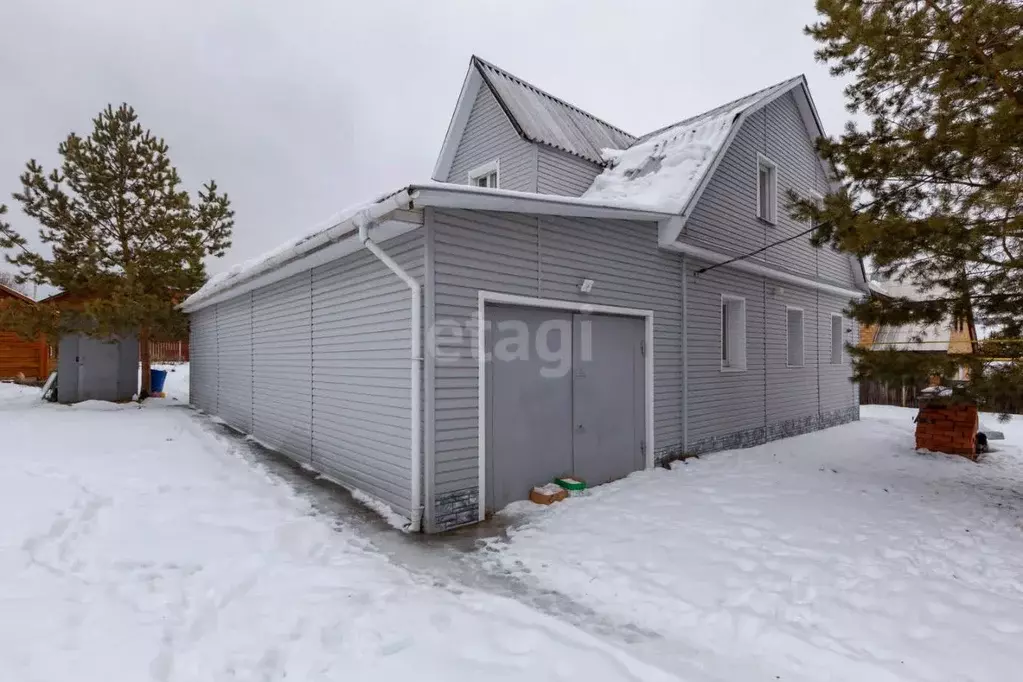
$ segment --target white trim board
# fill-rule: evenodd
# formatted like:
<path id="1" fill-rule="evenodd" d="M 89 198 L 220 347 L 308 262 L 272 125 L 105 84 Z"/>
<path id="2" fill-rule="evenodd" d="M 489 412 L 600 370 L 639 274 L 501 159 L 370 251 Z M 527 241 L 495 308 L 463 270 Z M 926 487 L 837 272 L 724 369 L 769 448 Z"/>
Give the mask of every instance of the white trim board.
<path id="1" fill-rule="evenodd" d="M 479 187 L 476 182 L 479 178 L 493 174 L 496 176 L 496 186 L 490 189 L 499 189 L 501 185 L 500 159 L 498 158 L 473 168 L 467 172 L 467 185 Z"/>
<path id="2" fill-rule="evenodd" d="M 440 151 L 432 176 L 434 180 L 442 182 L 446 180 L 451 168 L 458 145 L 462 137 L 478 93 L 484 80 L 473 59 L 470 64 L 467 72 Z"/>
<path id="3" fill-rule="evenodd" d="M 729 268 L 779 281 L 788 283 L 841 296 L 847 296 L 851 299 L 864 297 L 868 292 L 855 290 L 837 286 L 791 274 L 755 263 L 748 260 L 739 260 L 722 267 Z M 691 244 L 680 242 L 675 242 L 670 244 L 660 244 L 662 248 L 682 253 L 712 264 L 723 263 L 735 257 Z"/>
<path id="4" fill-rule="evenodd" d="M 644 318 L 646 351 L 645 359 L 645 412 L 646 468 L 653 468 L 655 447 L 654 434 L 654 345 L 653 341 L 654 315 L 653 310 L 647 310 L 571 301 L 515 295 L 478 290 L 477 330 L 478 412 L 478 520 L 485 521 L 486 507 L 486 360 L 485 317 L 487 303 L 495 303 L 520 306 Z"/>

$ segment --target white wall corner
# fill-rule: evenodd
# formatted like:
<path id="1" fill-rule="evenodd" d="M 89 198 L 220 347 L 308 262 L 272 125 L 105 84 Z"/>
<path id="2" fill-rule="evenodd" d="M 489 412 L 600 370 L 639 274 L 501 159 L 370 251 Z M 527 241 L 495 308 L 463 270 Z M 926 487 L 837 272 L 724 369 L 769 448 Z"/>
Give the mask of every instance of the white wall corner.
<path id="1" fill-rule="evenodd" d="M 658 240 L 659 246 L 664 247 L 674 245 L 681 235 L 684 225 L 684 219 L 680 216 L 674 216 L 666 220 L 658 222 Z"/>

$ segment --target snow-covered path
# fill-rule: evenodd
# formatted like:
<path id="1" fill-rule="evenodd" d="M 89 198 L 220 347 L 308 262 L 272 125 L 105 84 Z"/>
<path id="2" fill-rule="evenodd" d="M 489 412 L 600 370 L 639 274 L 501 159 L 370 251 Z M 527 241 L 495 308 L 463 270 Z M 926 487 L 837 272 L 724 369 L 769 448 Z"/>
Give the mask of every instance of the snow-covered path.
<path id="1" fill-rule="evenodd" d="M 526 517 L 506 541 L 490 542 L 490 564 L 540 589 L 555 590 L 613 620 L 660 634 L 664 639 L 637 643 L 632 652 L 667 669 L 691 671 L 695 664 L 709 680 L 889 681 L 900 680 L 1008 680 L 1019 675 L 1023 624 L 1023 419 L 1002 427 L 1008 438 L 979 465 L 957 457 L 917 453 L 912 449 L 913 409 L 864 407 L 862 422 L 746 450 L 712 455 L 665 470 L 642 472 L 547 509 L 517 505 L 505 513 Z"/>
<path id="2" fill-rule="evenodd" d="M 90 403 L 69 407 L 37 403 L 35 390 L 0 384 L 0 516 L 0 680 L 34 681 L 249 680 L 446 680 L 674 680 L 616 647 L 514 601 L 414 575 L 375 551 L 364 536 L 316 511 L 289 486 L 254 463 L 232 440 L 218 437 L 186 408 Z"/>

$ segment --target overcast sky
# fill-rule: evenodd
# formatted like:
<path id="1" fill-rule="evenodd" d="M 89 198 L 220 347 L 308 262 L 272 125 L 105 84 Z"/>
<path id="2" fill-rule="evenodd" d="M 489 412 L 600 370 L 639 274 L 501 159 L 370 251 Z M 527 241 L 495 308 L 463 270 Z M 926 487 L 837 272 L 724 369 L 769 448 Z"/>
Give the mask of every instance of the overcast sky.
<path id="1" fill-rule="evenodd" d="M 10 198 L 26 160 L 34 157 L 50 169 L 57 163 L 56 145 L 72 130 L 88 134 L 92 117 L 108 103 L 130 102 L 145 125 L 169 142 L 172 160 L 192 188 L 213 177 L 231 197 L 237 214 L 233 247 L 224 260 L 210 265 L 214 272 L 265 251 L 349 205 L 410 182 L 428 180 L 472 53 L 637 135 L 802 72 L 806 75 L 826 130 L 837 134 L 846 119 L 840 83 L 813 59 L 814 44 L 801 29 L 816 18 L 812 0 L 765 2 L 758 0 L 390 0 L 300 0 L 265 2 L 254 0 L 4 0 L 0 22 L 0 202 L 9 204 L 11 222 L 25 234 L 37 231 Z"/>

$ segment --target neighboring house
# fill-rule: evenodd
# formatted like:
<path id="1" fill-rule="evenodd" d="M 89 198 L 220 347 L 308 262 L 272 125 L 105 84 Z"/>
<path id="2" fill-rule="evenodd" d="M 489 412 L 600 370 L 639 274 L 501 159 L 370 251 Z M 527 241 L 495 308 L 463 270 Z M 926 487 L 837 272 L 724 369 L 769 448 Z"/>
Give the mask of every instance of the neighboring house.
<path id="1" fill-rule="evenodd" d="M 49 375 L 49 359 L 47 343 L 44 339 L 29 341 L 22 338 L 12 331 L 0 329 L 0 380 L 8 380 L 23 377 L 30 380 L 41 381 Z M 11 301 L 19 301 L 35 305 L 34 300 L 16 290 L 0 284 L 0 307 Z"/>
<path id="2" fill-rule="evenodd" d="M 957 354 L 970 354 L 974 352 L 978 337 L 974 323 L 946 319 L 940 323 L 932 325 L 917 323 L 901 325 L 864 325 L 860 327 L 858 345 L 872 350 L 891 349 L 936 355 Z M 875 381 L 868 381 L 860 384 L 860 404 L 886 404 L 908 406 L 916 404 L 917 394 L 922 385 L 908 384 L 887 384 Z M 900 298 L 922 301 L 940 294 L 925 290 L 908 281 L 873 279 L 870 283 L 873 296 Z M 966 368 L 960 368 L 957 376 L 950 378 L 962 381 L 968 380 L 969 376 Z"/>
<path id="3" fill-rule="evenodd" d="M 855 325 L 840 312 L 868 289 L 858 260 L 798 239 L 725 263 L 808 229 L 789 218 L 783 204 L 787 189 L 808 197 L 828 191 L 829 171 L 814 152 L 814 141 L 823 134 L 804 78 L 795 77 L 639 139 L 485 62 L 472 59 L 431 182 L 407 186 L 337 217 L 332 225 L 212 281 L 182 304 L 191 315 L 192 403 L 341 484 L 382 501 L 417 530 L 438 531 L 477 521 L 557 475 L 573 475 L 595 485 L 681 455 L 750 445 L 857 419 L 859 407 L 844 344 L 856 338 Z"/>
<path id="4" fill-rule="evenodd" d="M 938 324 L 930 325 L 919 323 L 900 325 L 865 325 L 860 328 L 859 343 L 861 347 L 875 349 L 889 349 L 946 354 L 973 354 L 977 338 L 975 326 L 971 323 L 947 319 Z M 871 281 L 872 295 L 920 301 L 928 300 L 934 294 L 922 290 L 911 282 L 887 281 Z"/>

